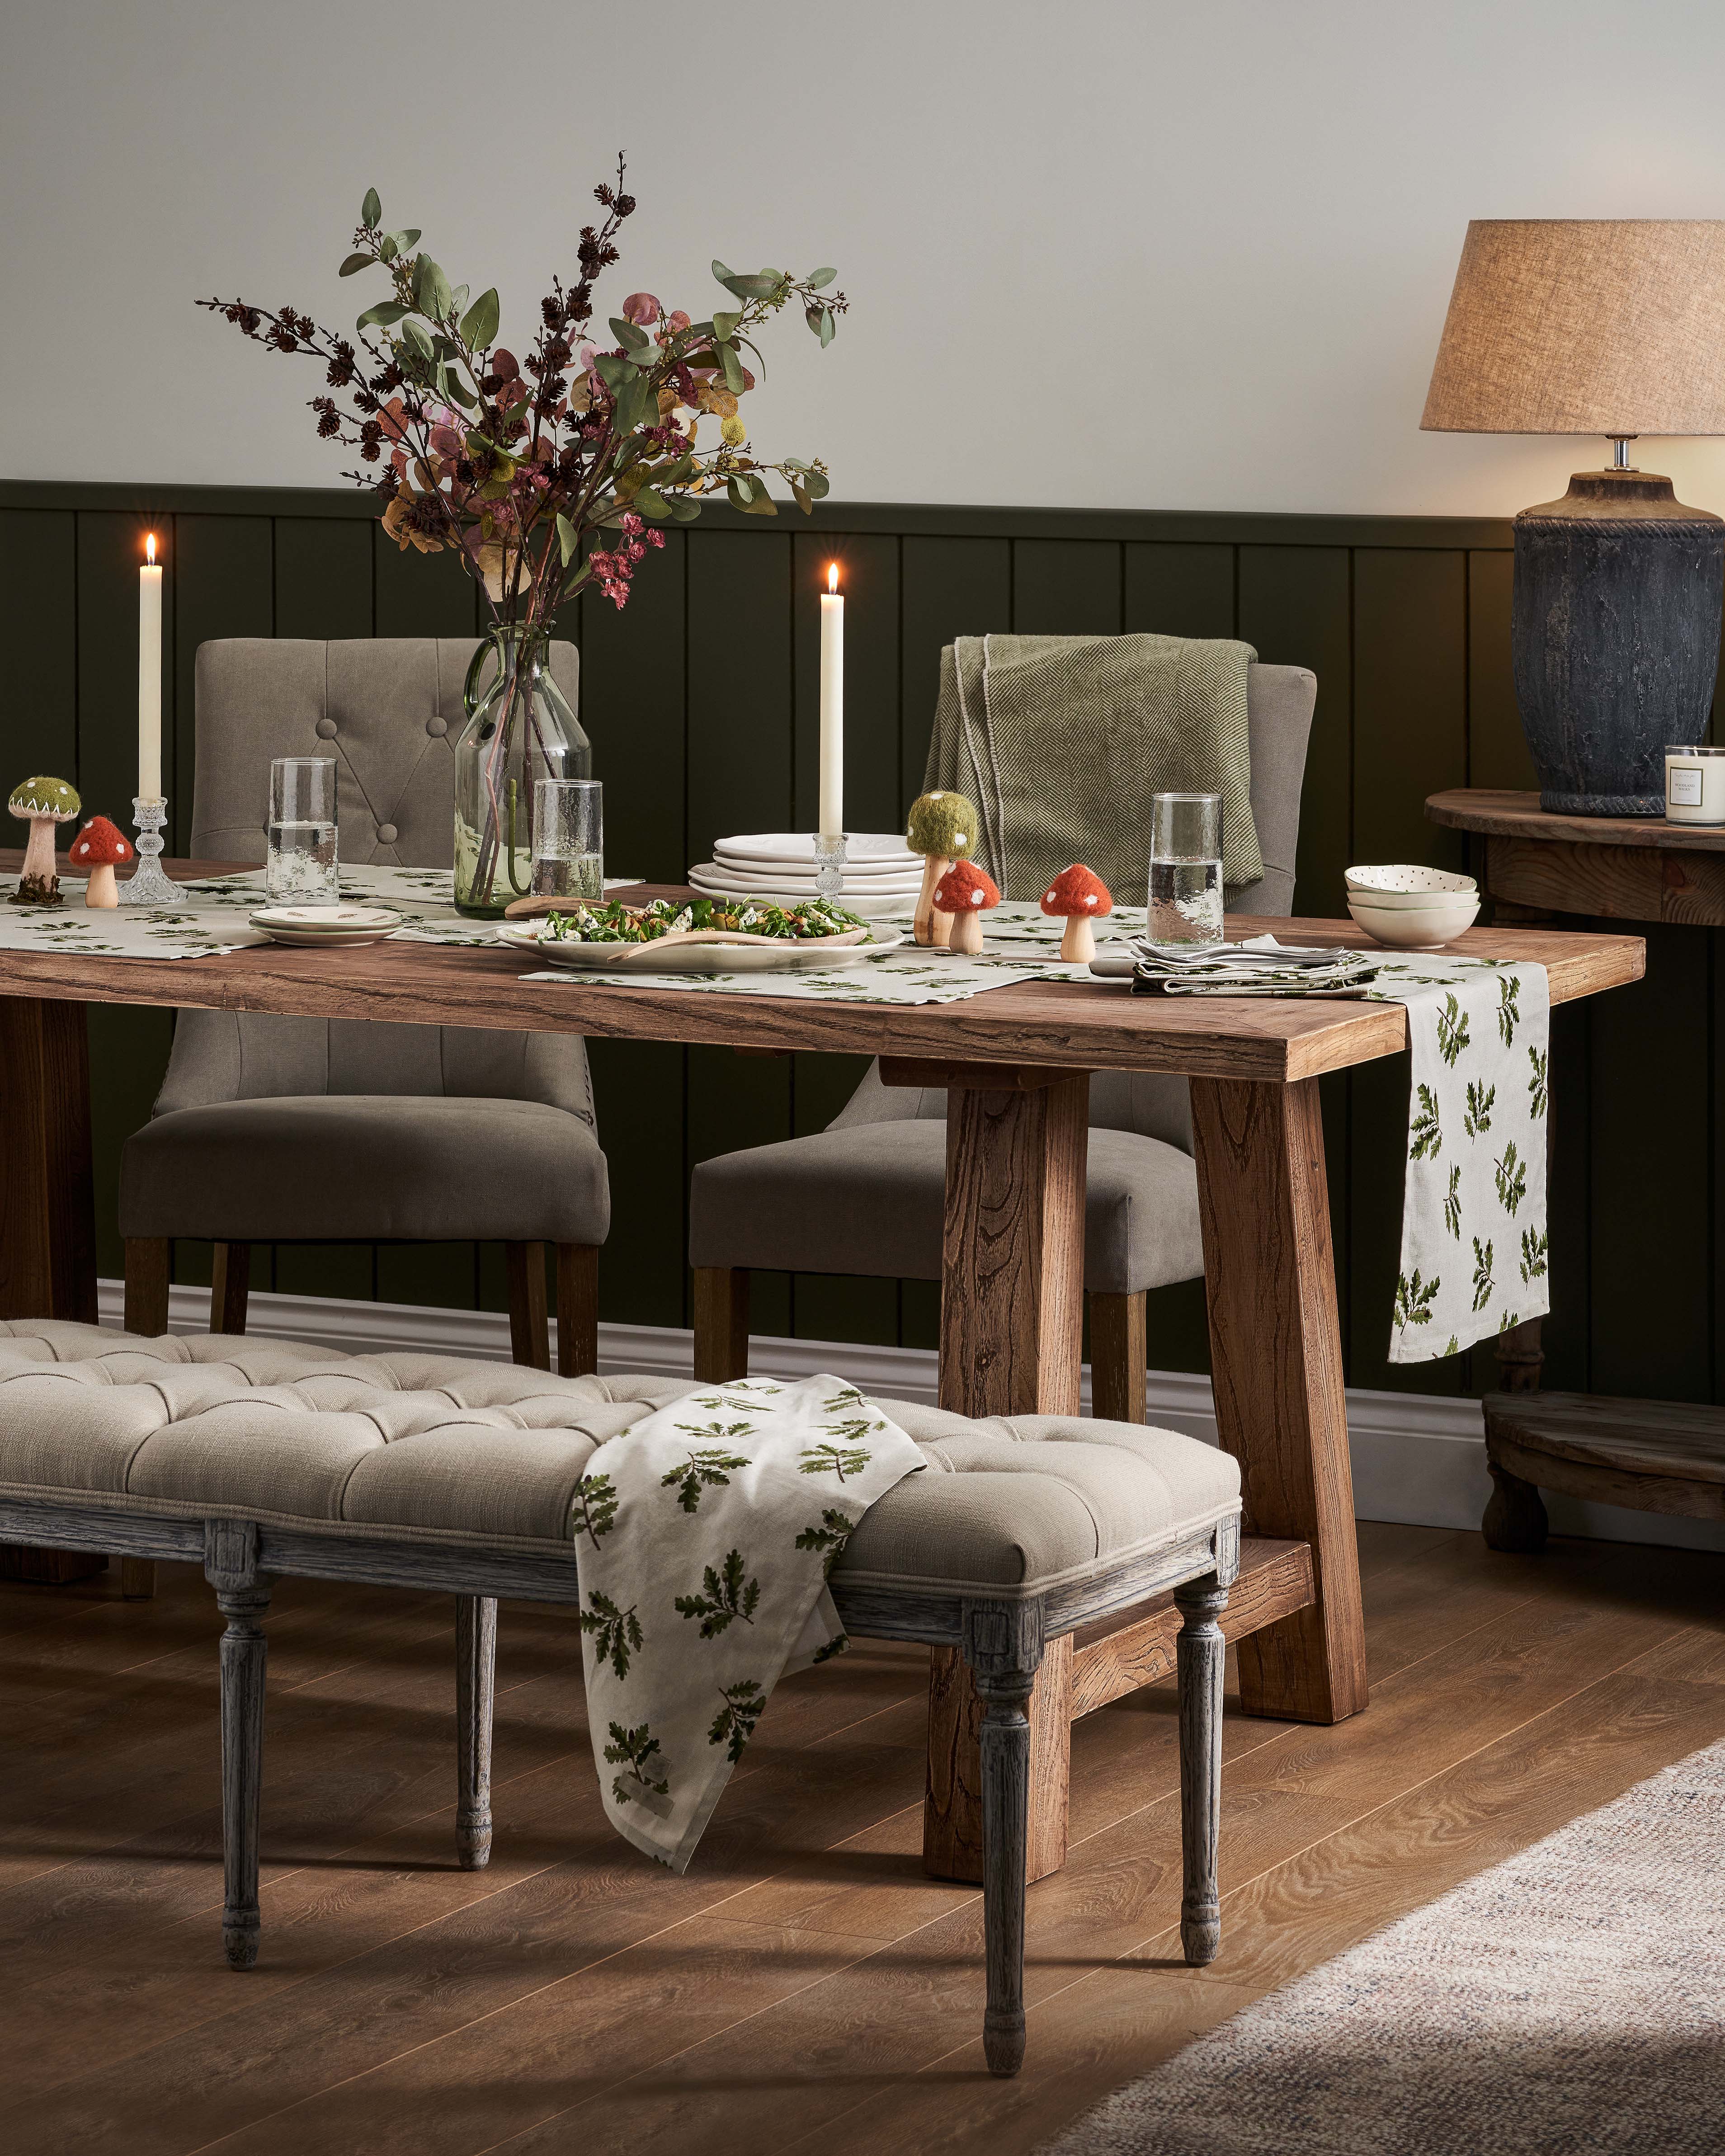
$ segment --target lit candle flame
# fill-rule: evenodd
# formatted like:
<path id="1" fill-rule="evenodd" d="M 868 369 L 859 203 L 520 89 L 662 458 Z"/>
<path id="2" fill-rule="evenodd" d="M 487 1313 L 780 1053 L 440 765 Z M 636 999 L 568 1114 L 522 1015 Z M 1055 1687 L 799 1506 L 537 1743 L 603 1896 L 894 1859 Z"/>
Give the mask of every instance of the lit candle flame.
<path id="1" fill-rule="evenodd" d="M 838 589 L 839 578 L 839 565 L 835 562 L 829 564 L 828 576 L 828 589 L 829 593 L 836 593 Z"/>
<path id="2" fill-rule="evenodd" d="M 146 534 L 146 554 L 149 565 L 153 566 L 156 561 L 157 544 L 156 535 L 152 532 Z"/>

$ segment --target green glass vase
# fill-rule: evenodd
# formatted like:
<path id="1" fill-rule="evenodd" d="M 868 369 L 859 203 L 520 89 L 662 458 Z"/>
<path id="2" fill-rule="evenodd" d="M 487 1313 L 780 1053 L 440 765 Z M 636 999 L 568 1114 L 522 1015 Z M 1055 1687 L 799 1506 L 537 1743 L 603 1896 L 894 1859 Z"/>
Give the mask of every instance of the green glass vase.
<path id="1" fill-rule="evenodd" d="M 493 629 L 475 654 L 463 693 L 468 718 L 454 748 L 454 905 L 462 915 L 477 918 L 500 917 L 511 901 L 529 893 L 534 847 L 535 787 L 541 779 L 591 777 L 591 745 L 570 705 L 551 677 L 547 632 L 506 625 Z"/>

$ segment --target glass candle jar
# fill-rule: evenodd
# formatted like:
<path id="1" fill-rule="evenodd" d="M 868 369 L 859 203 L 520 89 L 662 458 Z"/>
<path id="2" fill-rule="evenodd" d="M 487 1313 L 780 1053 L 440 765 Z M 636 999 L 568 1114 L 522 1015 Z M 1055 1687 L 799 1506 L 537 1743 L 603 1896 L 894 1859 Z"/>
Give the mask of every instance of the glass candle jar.
<path id="1" fill-rule="evenodd" d="M 1725 747 L 1683 747 L 1667 749 L 1665 758 L 1666 819 L 1671 822 L 1711 825 L 1725 824 Z"/>

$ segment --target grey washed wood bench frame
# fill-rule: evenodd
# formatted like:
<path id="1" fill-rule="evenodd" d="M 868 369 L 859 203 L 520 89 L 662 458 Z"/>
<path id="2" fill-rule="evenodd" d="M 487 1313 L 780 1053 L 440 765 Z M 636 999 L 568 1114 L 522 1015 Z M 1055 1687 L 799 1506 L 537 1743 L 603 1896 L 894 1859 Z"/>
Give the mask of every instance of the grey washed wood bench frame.
<path id="1" fill-rule="evenodd" d="M 846 1630 L 858 1635 L 960 1649 L 973 1669 L 983 1706 L 981 1755 L 986 1984 L 983 2048 L 992 2073 L 1015 2074 L 1025 2051 L 1023 1979 L 1030 1743 L 1027 1706 L 1047 1642 L 1171 1589 L 1183 1621 L 1177 1640 L 1183 1881 L 1180 1937 L 1189 1964 L 1210 1962 L 1220 1945 L 1217 1868 L 1224 1642 L 1219 1620 L 1240 1564 L 1240 1524 L 1236 1515 L 1199 1534 L 1138 1555 L 1073 1585 L 1019 1597 L 830 1583 Z M 496 1603 L 501 1599 L 578 1604 L 581 1594 L 572 1547 L 568 1558 L 452 1543 L 318 1533 L 237 1517 L 174 1518 L 23 1497 L 0 1498 L 0 1541 L 202 1564 L 227 1624 L 219 1646 L 224 1871 L 223 1944 L 232 1967 L 253 1967 L 259 1948 L 259 1825 L 266 1642 L 262 1627 L 276 1577 L 303 1577 L 453 1594 L 457 1605 L 458 1862 L 465 1869 L 485 1866 L 493 1836 L 490 1797 Z"/>

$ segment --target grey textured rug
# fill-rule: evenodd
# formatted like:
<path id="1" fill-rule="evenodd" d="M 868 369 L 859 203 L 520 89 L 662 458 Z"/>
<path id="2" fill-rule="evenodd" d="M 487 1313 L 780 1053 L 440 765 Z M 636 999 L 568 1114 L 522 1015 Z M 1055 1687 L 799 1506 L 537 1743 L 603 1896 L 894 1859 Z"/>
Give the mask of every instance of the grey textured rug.
<path id="1" fill-rule="evenodd" d="M 1049 2156 L 1715 2156 L 1725 2147 L 1725 1743 L 1686 1760 L 1260 2001 L 1112 2098 L 1054 2143 Z"/>

